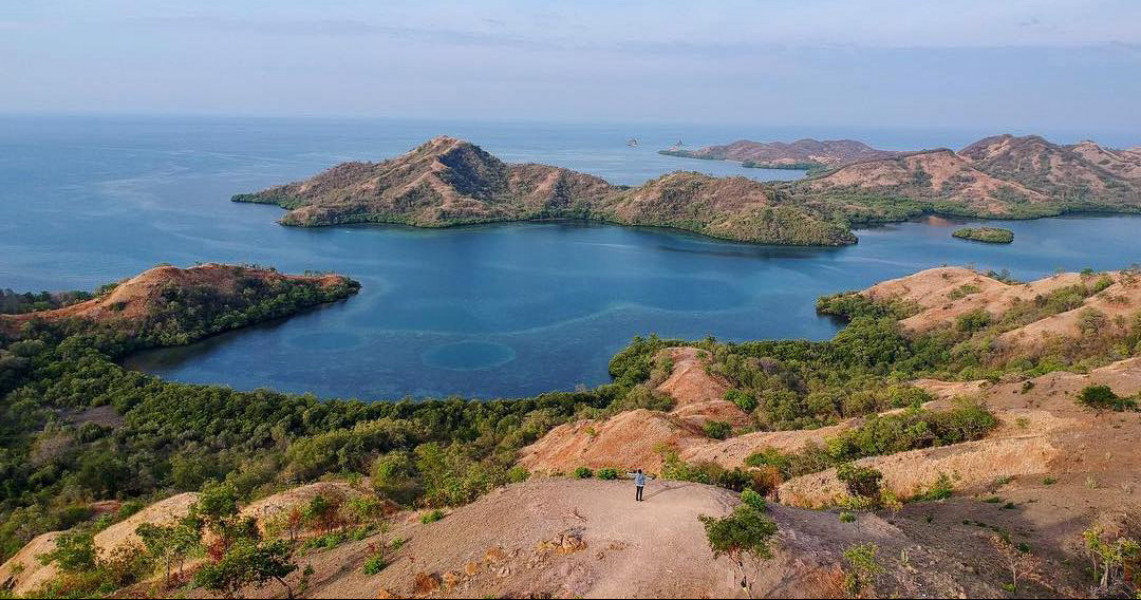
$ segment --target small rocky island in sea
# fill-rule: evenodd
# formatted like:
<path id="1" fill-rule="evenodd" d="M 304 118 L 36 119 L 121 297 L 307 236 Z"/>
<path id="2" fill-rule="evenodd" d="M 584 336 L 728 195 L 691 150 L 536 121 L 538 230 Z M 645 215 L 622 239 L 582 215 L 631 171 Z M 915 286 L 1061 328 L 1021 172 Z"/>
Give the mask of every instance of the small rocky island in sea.
<path id="1" fill-rule="evenodd" d="M 953 237 L 961 239 L 994 244 L 1008 244 L 1013 242 L 1014 234 L 1011 230 L 994 227 L 963 227 L 952 233 Z"/>

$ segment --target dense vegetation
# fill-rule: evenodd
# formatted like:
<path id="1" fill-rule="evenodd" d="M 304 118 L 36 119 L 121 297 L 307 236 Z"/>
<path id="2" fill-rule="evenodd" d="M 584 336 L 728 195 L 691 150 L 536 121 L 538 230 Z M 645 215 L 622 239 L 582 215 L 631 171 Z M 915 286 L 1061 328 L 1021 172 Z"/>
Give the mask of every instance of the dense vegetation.
<path id="1" fill-rule="evenodd" d="M 0 289 L 0 314 L 20 314 L 54 309 L 91 299 L 95 296 L 88 292 L 79 291 L 59 292 L 17 293 L 9 289 Z"/>
<path id="2" fill-rule="evenodd" d="M 1013 232 L 1007 229 L 994 227 L 979 227 L 975 228 L 967 227 L 963 227 L 953 232 L 953 237 L 967 240 L 999 244 L 1008 244 L 1013 242 L 1014 236 Z"/>

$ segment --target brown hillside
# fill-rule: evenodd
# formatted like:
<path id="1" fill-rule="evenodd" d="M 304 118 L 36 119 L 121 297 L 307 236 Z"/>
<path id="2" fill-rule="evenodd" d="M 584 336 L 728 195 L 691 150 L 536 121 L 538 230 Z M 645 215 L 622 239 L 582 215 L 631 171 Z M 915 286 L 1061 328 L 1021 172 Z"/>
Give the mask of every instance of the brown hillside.
<path id="1" fill-rule="evenodd" d="M 826 166 L 835 166 L 872 158 L 881 158 L 892 156 L 894 152 L 875 149 L 862 142 L 854 140 L 826 140 L 802 139 L 794 142 L 758 142 L 747 140 L 739 140 L 730 144 L 709 146 L 690 151 L 674 149 L 665 152 L 673 155 L 705 159 L 728 160 L 778 166 L 785 165 L 816 164 Z"/>

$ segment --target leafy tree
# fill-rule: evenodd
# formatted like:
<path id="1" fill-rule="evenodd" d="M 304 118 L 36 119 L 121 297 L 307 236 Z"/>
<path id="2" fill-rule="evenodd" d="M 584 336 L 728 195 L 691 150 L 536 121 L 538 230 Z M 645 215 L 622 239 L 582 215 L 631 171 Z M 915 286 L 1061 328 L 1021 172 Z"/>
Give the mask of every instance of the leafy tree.
<path id="1" fill-rule="evenodd" d="M 200 546 L 201 534 L 201 521 L 191 517 L 186 517 L 173 524 L 163 526 L 145 522 L 136 528 L 136 533 L 141 539 L 150 558 L 163 566 L 165 581 L 169 586 L 172 582 L 171 571 L 174 564 L 178 563 L 178 573 L 181 577 L 185 560 L 189 553 Z"/>
<path id="2" fill-rule="evenodd" d="M 726 555 L 731 559 L 741 572 L 741 587 L 751 594 L 743 562 L 746 556 L 766 560 L 772 557 L 771 540 L 778 530 L 776 523 L 767 517 L 759 510 L 746 503 L 735 508 L 731 514 L 722 518 L 703 516 L 699 517 L 705 528 L 707 539 L 715 557 Z"/>
<path id="3" fill-rule="evenodd" d="M 880 471 L 870 467 L 858 466 L 852 463 L 843 463 L 836 468 L 837 478 L 844 484 L 851 495 L 858 498 L 876 499 L 880 498 L 880 488 L 883 475 Z"/>
<path id="4" fill-rule="evenodd" d="M 283 540 L 268 542 L 261 542 L 250 540 L 241 540 L 233 545 L 219 561 L 206 563 L 195 575 L 195 584 L 228 598 L 234 598 L 245 586 L 263 587 L 271 581 L 276 581 L 284 587 L 289 598 L 293 598 L 293 589 L 284 579 L 299 567 L 292 559 L 292 550 L 288 543 Z"/>
<path id="5" fill-rule="evenodd" d="M 858 597 L 867 587 L 873 583 L 875 577 L 884 571 L 883 567 L 877 561 L 878 546 L 874 543 L 868 542 L 863 544 L 850 546 L 843 554 L 847 569 L 845 569 L 845 586 L 850 594 Z"/>

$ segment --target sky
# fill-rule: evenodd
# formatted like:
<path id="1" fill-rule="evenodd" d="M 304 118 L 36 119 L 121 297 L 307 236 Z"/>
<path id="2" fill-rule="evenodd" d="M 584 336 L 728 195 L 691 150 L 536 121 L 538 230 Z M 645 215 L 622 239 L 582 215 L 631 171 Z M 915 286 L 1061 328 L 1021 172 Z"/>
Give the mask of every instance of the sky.
<path id="1" fill-rule="evenodd" d="M 660 122 L 995 128 L 1003 130 L 1141 131 L 1141 0 L 771 0 L 761 1 L 583 0 L 383 1 L 364 0 L 195 2 L 158 0 L 6 0 L 0 4 L 0 113 L 76 113 L 358 116 L 587 122 Z"/>

